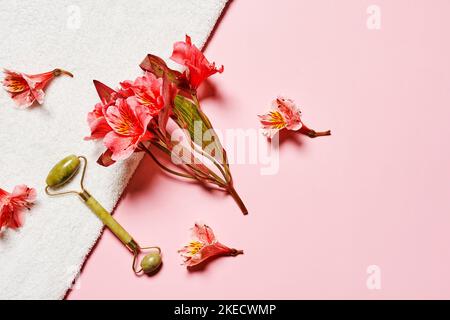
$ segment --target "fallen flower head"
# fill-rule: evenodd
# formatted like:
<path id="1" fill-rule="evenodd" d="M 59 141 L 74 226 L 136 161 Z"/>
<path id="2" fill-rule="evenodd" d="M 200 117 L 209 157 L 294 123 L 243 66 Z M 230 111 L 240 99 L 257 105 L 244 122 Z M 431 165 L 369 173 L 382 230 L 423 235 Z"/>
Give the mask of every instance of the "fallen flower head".
<path id="1" fill-rule="evenodd" d="M 198 224 L 196 223 L 193 229 L 193 240 L 187 245 L 178 251 L 184 259 L 184 264 L 189 268 L 200 264 L 213 257 L 222 256 L 235 256 L 243 253 L 243 251 L 228 247 L 218 242 L 212 230 L 209 226 L 202 224 Z"/>
<path id="2" fill-rule="evenodd" d="M 260 121 L 264 130 L 263 134 L 268 137 L 271 138 L 282 129 L 285 129 L 302 133 L 312 138 L 322 136 L 331 135 L 331 131 L 318 132 L 309 128 L 302 123 L 301 116 L 301 112 L 299 108 L 293 100 L 282 97 L 277 97 L 272 103 L 272 107 L 270 111 L 263 115 L 259 115 Z"/>
<path id="3" fill-rule="evenodd" d="M 53 71 L 32 75 L 8 70 L 4 68 L 4 78 L 2 82 L 3 88 L 8 92 L 10 96 L 15 102 L 19 108 L 29 108 L 35 101 L 39 104 L 43 104 L 45 95 L 44 90 L 46 87 L 54 78 L 63 74 L 73 77 L 73 76 L 70 72 L 60 69 L 54 69 Z"/>
<path id="4" fill-rule="evenodd" d="M 12 194 L 0 188 L 0 231 L 6 228 L 16 229 L 22 226 L 23 222 L 23 208 L 29 209 L 36 198 L 36 190 L 25 185 L 19 185 L 14 188 Z"/>

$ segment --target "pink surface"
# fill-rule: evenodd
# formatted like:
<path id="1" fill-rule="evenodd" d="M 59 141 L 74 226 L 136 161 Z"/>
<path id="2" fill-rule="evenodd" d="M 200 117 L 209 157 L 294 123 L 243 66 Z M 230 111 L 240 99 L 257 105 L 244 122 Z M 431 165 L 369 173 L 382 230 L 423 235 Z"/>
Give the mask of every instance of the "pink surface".
<path id="1" fill-rule="evenodd" d="M 294 134 L 283 141 L 280 150 L 280 167 L 277 175 L 261 176 L 259 164 L 234 164 L 232 168 L 237 188 L 249 208 L 250 215 L 242 216 L 231 198 L 208 191 L 164 174 L 148 158 L 142 162 L 114 215 L 141 243 L 160 244 L 164 253 L 164 267 L 155 277 L 135 277 L 130 268 L 131 256 L 109 231 L 105 232 L 82 271 L 77 287 L 68 295 L 70 299 L 112 298 L 175 299 L 237 298 L 450 298 L 450 203 L 450 156 L 448 139 L 450 135 L 450 46 L 448 41 L 450 2 L 445 0 L 425 1 L 375 1 L 381 10 L 381 30 L 368 30 L 366 8 L 374 2 L 359 0 L 334 1 L 242 0 L 231 3 L 206 51 L 207 58 L 225 65 L 225 72 L 211 79 L 217 96 L 203 100 L 203 107 L 217 128 L 251 128 L 259 126 L 255 115 L 266 111 L 272 98 L 281 93 L 293 98 L 302 105 L 305 123 L 316 129 L 332 129 L 333 136 L 313 140 Z M 187 272 L 176 250 L 189 239 L 189 229 L 196 220 L 211 225 L 223 243 L 245 250 L 245 255 L 217 259 L 200 272 Z M 381 290 L 368 290 L 366 268 L 375 264 L 381 269 Z"/>

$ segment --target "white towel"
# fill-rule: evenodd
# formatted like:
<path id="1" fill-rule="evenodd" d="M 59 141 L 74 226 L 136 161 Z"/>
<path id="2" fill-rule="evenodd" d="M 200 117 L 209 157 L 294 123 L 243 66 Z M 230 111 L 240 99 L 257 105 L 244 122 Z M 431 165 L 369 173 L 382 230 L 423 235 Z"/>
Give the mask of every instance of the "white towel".
<path id="1" fill-rule="evenodd" d="M 76 196 L 50 198 L 44 193 L 45 181 L 49 169 L 59 160 L 69 154 L 85 155 L 90 160 L 85 185 L 107 210 L 112 210 L 142 156 L 135 155 L 128 161 L 104 168 L 94 163 L 104 148 L 101 144 L 83 141 L 89 132 L 85 117 L 99 99 L 91 80 L 97 79 L 114 88 L 121 80 L 132 79 L 141 74 L 139 64 L 148 52 L 166 58 L 170 57 L 173 42 L 184 39 L 185 34 L 189 34 L 196 45 L 202 48 L 228 0 L 205 0 L 63 1 L 26 1 L 4 0 L 0 2 L 0 34 L 1 42 L 0 67 L 32 74 L 63 68 L 75 74 L 74 79 L 63 76 L 56 78 L 48 88 L 44 105 L 22 110 L 16 109 L 5 91 L 0 92 L 0 187 L 11 191 L 15 185 L 24 183 L 38 190 L 37 203 L 26 216 L 24 227 L 17 231 L 7 230 L 0 239 L 0 299 L 62 299 L 102 231 L 102 224 Z"/>

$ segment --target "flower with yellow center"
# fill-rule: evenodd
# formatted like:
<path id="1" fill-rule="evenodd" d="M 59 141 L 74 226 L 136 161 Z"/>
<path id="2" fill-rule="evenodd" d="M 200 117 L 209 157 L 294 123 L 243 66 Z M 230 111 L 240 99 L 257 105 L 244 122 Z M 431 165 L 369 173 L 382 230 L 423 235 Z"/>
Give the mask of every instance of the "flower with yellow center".
<path id="1" fill-rule="evenodd" d="M 193 236 L 195 239 L 191 241 L 178 252 L 185 258 L 184 264 L 188 267 L 192 267 L 201 263 L 202 263 L 212 257 L 219 256 L 235 256 L 239 254 L 243 254 L 243 251 L 230 248 L 218 242 L 211 228 L 205 225 L 195 224 L 193 231 Z"/>

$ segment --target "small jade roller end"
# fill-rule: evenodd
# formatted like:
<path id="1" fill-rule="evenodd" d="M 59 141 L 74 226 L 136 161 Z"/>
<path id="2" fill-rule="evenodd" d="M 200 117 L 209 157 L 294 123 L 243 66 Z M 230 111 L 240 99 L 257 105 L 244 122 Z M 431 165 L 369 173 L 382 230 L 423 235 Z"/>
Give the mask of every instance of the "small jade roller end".
<path id="1" fill-rule="evenodd" d="M 145 257 L 141 260 L 140 265 L 142 269 L 145 274 L 152 274 L 159 269 L 162 263 L 162 260 L 160 252 L 151 252 L 144 256 Z"/>

